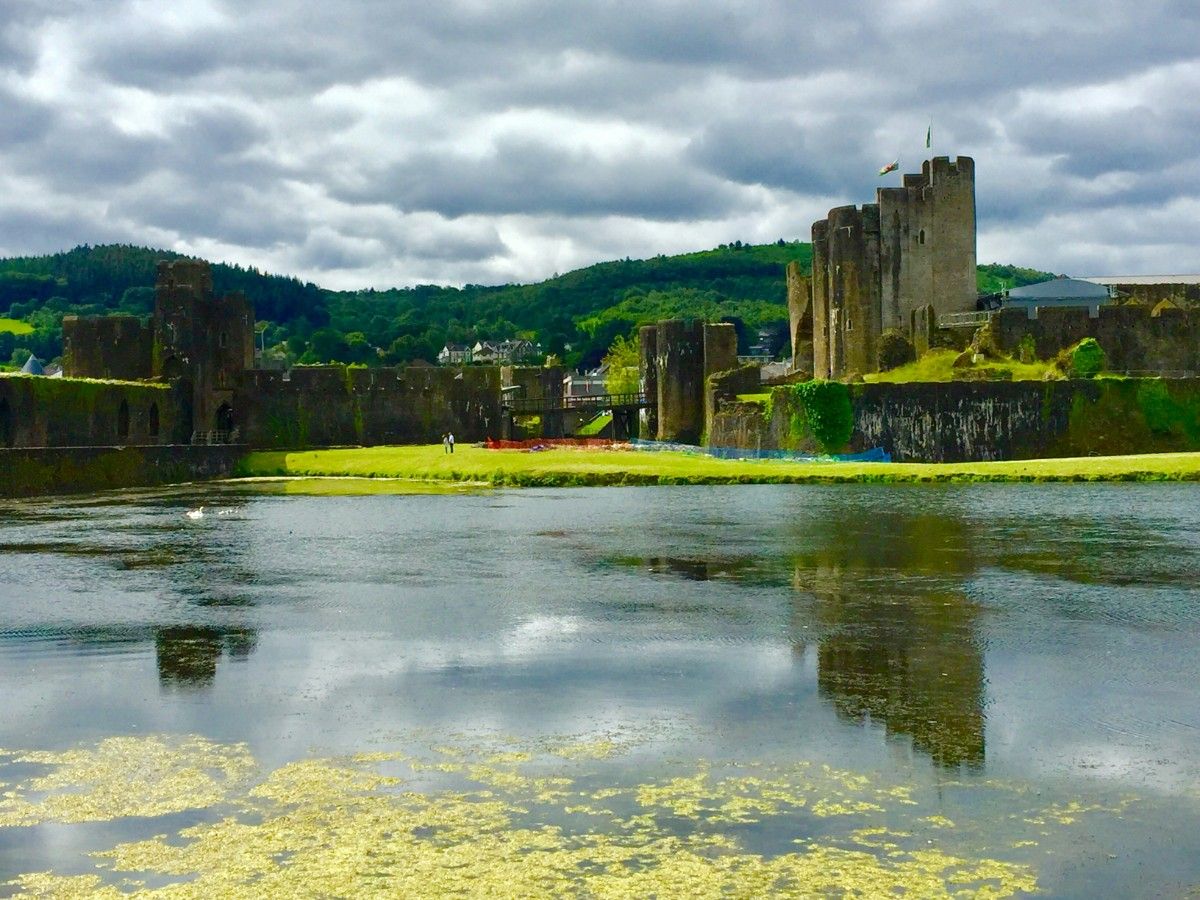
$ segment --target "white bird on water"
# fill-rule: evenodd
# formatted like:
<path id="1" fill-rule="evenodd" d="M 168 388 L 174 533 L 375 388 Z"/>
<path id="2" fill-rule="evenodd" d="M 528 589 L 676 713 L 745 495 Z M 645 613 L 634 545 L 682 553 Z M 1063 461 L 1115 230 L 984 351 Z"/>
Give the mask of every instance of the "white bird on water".
<path id="1" fill-rule="evenodd" d="M 201 506 L 196 509 L 188 510 L 185 514 L 187 518 L 194 520 L 204 518 L 204 507 Z"/>

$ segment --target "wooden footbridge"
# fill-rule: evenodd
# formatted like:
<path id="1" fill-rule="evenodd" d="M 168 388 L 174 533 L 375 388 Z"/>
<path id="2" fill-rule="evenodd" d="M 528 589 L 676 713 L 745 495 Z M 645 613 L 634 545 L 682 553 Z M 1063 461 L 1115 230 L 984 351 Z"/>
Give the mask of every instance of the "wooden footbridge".
<path id="1" fill-rule="evenodd" d="M 501 405 L 516 415 L 537 415 L 549 412 L 575 411 L 596 413 L 615 409 L 641 409 L 651 406 L 646 393 L 625 393 L 573 396 L 562 396 L 542 398 L 504 397 Z"/>
<path id="2" fill-rule="evenodd" d="M 636 438 L 638 430 L 639 411 L 657 402 L 645 393 L 627 393 L 568 396 L 562 395 L 533 398 L 515 396 L 515 392 L 506 391 L 502 396 L 503 436 L 508 437 L 513 432 L 512 422 L 515 417 L 537 416 L 541 418 L 542 437 L 565 437 L 568 415 L 573 418 L 612 412 L 612 437 L 619 439 Z"/>

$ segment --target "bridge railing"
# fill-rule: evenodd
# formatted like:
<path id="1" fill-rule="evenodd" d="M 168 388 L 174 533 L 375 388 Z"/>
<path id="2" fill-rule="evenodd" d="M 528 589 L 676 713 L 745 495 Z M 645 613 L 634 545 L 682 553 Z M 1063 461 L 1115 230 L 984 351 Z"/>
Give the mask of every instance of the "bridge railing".
<path id="1" fill-rule="evenodd" d="M 618 394 L 588 395 L 544 398 L 506 398 L 502 401 L 504 407 L 517 414 L 533 414 L 551 411 L 562 411 L 574 409 L 608 409 L 616 407 L 642 407 L 647 405 L 647 395 L 643 393 L 622 393 Z"/>
<path id="2" fill-rule="evenodd" d="M 937 316 L 937 326 L 944 328 L 969 327 L 977 328 L 987 323 L 990 315 L 990 311 L 972 311 L 968 312 L 945 313 Z"/>

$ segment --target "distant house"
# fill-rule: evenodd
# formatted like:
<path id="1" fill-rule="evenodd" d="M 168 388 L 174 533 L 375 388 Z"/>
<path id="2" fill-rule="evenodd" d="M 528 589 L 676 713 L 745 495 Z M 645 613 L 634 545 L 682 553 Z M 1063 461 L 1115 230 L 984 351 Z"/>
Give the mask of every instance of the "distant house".
<path id="1" fill-rule="evenodd" d="M 607 366 L 602 366 L 585 374 L 571 373 L 565 376 L 563 380 L 564 396 L 570 398 L 603 395 L 608 392 L 606 384 Z"/>
<path id="2" fill-rule="evenodd" d="M 1112 289 L 1106 285 L 1065 277 L 1062 277 L 1035 284 L 1011 289 L 1003 293 L 1002 306 L 1027 309 L 1040 308 L 1056 308 L 1087 307 L 1097 316 L 1099 307 L 1112 303 Z"/>
<path id="3" fill-rule="evenodd" d="M 494 365 L 500 362 L 500 348 L 498 342 L 488 341 L 478 341 L 470 351 L 471 356 L 470 361 L 477 364 L 486 365 Z"/>
<path id="4" fill-rule="evenodd" d="M 471 350 L 471 361 L 478 364 L 489 365 L 505 365 L 520 362 L 537 354 L 537 349 L 533 343 L 527 340 L 519 339 L 498 341 L 478 341 Z"/>
<path id="5" fill-rule="evenodd" d="M 499 344 L 500 354 L 504 362 L 514 363 L 522 361 L 536 355 L 536 347 L 531 341 L 522 339 L 505 340 Z"/>
<path id="6" fill-rule="evenodd" d="M 465 365 L 472 362 L 472 350 L 468 346 L 461 344 L 455 344 L 447 343 L 442 349 L 437 356 L 437 360 L 440 365 Z"/>

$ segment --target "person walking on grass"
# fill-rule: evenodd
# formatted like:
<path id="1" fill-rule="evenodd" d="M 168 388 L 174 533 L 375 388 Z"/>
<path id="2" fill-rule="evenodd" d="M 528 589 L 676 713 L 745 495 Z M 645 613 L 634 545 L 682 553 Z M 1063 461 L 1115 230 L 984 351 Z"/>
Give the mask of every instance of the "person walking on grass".
<path id="1" fill-rule="evenodd" d="M 444 432 L 442 440 L 444 453 L 450 453 L 449 438 L 449 432 Z"/>
<path id="2" fill-rule="evenodd" d="M 454 454 L 455 439 L 452 432 L 448 432 L 446 440 L 447 440 L 447 453 Z"/>

